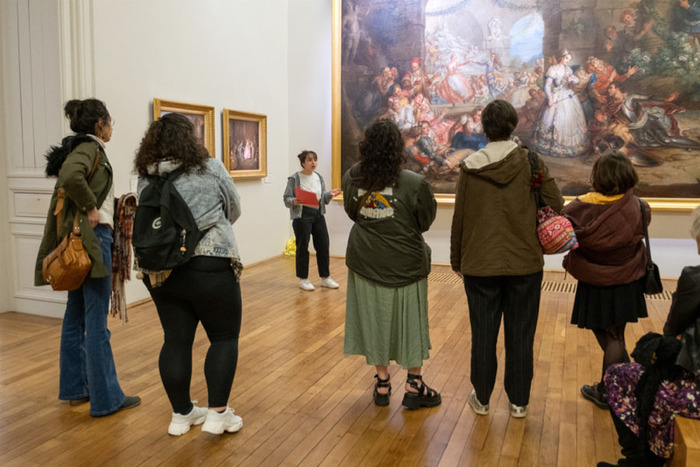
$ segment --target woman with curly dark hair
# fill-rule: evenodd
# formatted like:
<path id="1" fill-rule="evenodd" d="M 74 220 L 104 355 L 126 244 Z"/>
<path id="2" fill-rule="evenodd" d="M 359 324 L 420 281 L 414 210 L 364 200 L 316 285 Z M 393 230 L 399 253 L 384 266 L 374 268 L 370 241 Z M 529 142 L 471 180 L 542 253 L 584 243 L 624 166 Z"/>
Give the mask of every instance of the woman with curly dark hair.
<path id="1" fill-rule="evenodd" d="M 404 144 L 398 127 L 390 120 L 378 120 L 365 131 L 364 139 L 360 144 L 360 160 L 343 175 L 344 208 L 354 223 L 349 236 L 346 257 L 348 275 L 344 353 L 364 355 L 368 364 L 375 366 L 377 379 L 373 395 L 375 405 L 388 406 L 391 392 L 389 365 L 392 359 L 408 371 L 402 405 L 412 410 L 424 407 L 433 407 L 442 403 L 440 394 L 423 383 L 421 374 L 423 361 L 429 358 L 430 343 L 428 321 L 427 278 L 430 271 L 430 249 L 423 239 L 422 233 L 428 230 L 436 215 L 436 204 L 430 184 L 420 175 L 400 168 L 404 160 Z"/>
<path id="2" fill-rule="evenodd" d="M 203 424 L 202 430 L 211 433 L 236 432 L 242 427 L 242 419 L 227 405 L 237 365 L 239 336 L 242 309 L 239 279 L 241 267 L 237 245 L 231 226 L 240 215 L 240 199 L 229 173 L 220 161 L 209 157 L 207 151 L 195 138 L 193 125 L 185 116 L 171 112 L 151 124 L 136 155 L 135 169 L 139 176 L 138 191 L 140 195 L 153 178 L 177 172 L 173 184 L 188 206 L 203 236 L 195 248 L 193 258 L 171 271 L 144 271 L 144 282 L 155 304 L 164 332 L 164 340 L 159 359 L 159 368 L 163 384 L 173 409 L 172 418 L 168 431 L 172 435 L 183 435 L 194 425 Z M 197 407 L 190 398 L 190 385 L 192 369 L 192 347 L 197 327 L 200 320 L 211 343 L 203 367 L 207 384 L 209 409 Z"/>

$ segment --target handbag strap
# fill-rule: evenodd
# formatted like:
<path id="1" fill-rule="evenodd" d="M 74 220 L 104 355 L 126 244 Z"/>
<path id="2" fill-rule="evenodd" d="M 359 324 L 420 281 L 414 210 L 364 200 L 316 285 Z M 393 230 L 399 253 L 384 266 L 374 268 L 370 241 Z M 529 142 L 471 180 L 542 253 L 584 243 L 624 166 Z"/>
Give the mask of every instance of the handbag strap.
<path id="1" fill-rule="evenodd" d="M 542 196 L 541 186 L 542 182 L 542 173 L 539 167 L 538 158 L 536 153 L 528 149 L 528 152 L 527 156 L 530 167 L 530 172 L 531 176 L 530 179 L 531 193 L 534 194 L 537 207 L 539 209 L 545 206 Z"/>
<path id="2" fill-rule="evenodd" d="M 56 229 L 57 235 L 60 228 L 62 217 L 62 213 L 65 200 L 65 190 L 62 186 L 58 191 L 56 206 L 53 214 L 56 216 Z M 99 148 L 90 171 L 86 180 L 89 184 L 96 171 L 100 157 L 100 153 Z M 80 236 L 80 229 L 77 212 L 76 214 L 73 225 L 73 234 Z"/>
<path id="3" fill-rule="evenodd" d="M 642 198 L 638 198 L 640 206 L 641 213 L 645 240 L 647 252 L 647 265 L 650 265 L 652 263 L 649 238 L 644 205 L 641 199 Z"/>

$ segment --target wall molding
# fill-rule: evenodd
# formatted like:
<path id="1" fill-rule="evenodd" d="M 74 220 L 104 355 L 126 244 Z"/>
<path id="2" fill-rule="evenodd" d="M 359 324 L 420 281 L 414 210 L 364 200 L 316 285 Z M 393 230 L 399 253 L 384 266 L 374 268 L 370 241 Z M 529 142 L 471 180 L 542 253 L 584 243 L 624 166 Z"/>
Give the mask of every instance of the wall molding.
<path id="1" fill-rule="evenodd" d="M 93 0 L 60 0 L 60 13 L 60 32 L 62 89 L 64 100 L 75 98 L 86 98 L 95 96 L 94 26 L 93 15 Z"/>

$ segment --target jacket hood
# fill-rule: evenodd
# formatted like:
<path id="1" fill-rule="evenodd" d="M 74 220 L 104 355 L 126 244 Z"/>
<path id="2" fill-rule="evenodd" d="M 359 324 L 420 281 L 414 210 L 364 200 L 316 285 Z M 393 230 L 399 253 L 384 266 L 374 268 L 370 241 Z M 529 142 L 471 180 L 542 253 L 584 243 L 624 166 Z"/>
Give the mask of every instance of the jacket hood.
<path id="1" fill-rule="evenodd" d="M 490 143 L 485 147 L 466 158 L 461 164 L 461 168 L 472 175 L 489 180 L 497 184 L 502 185 L 510 183 L 523 169 L 524 165 L 529 165 L 527 157 L 517 157 L 522 152 L 525 156 L 527 149 L 519 148 L 517 144 L 511 141 L 498 141 Z"/>
<path id="2" fill-rule="evenodd" d="M 616 250 L 623 247 L 629 243 L 629 239 L 634 235 L 640 222 L 641 214 L 638 198 L 633 193 L 631 189 L 620 199 L 609 205 L 600 205 L 599 209 L 592 211 L 586 208 L 586 204 L 576 198 L 566 210 L 566 216 L 574 222 L 577 238 L 581 244 L 596 245 L 602 250 Z"/>
<path id="3" fill-rule="evenodd" d="M 73 135 L 69 135 L 62 140 L 60 145 L 51 146 L 48 151 L 44 156 L 47 162 L 45 172 L 47 177 L 57 177 L 61 168 L 67 157 L 78 145 L 87 142 L 93 142 L 98 143 L 90 135 L 82 133 Z"/>
<path id="4" fill-rule="evenodd" d="M 147 167 L 148 175 L 165 175 L 172 172 L 176 170 L 181 166 L 182 162 L 174 160 L 162 160 L 158 162 L 150 165 Z"/>

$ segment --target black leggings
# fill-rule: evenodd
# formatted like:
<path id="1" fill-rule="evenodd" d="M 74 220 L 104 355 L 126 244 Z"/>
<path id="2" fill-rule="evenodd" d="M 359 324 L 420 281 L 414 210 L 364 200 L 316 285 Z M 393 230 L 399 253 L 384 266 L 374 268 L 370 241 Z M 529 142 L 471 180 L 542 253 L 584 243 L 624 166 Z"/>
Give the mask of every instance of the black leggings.
<path id="1" fill-rule="evenodd" d="M 144 280 L 156 306 L 164 332 L 164 340 L 159 359 L 159 368 L 163 384 L 175 413 L 187 414 L 191 409 L 190 385 L 192 370 L 192 348 L 197 327 L 200 320 L 210 342 L 210 346 L 206 356 L 204 371 L 207 383 L 209 407 L 222 407 L 227 405 L 236 370 L 238 354 L 238 341 L 241 323 L 242 308 L 240 286 L 235 277 L 228 258 L 197 256 L 184 265 L 174 270 L 166 281 L 159 287 L 152 288 L 147 275 Z"/>
<path id="2" fill-rule="evenodd" d="M 626 363 L 630 361 L 629 356 L 626 350 L 625 337 L 625 324 L 614 326 L 607 329 L 592 329 L 599 344 L 604 353 L 601 378 L 598 388 L 599 391 L 604 393 L 605 389 L 603 383 L 603 378 L 606 370 L 610 365 L 618 363 Z"/>

